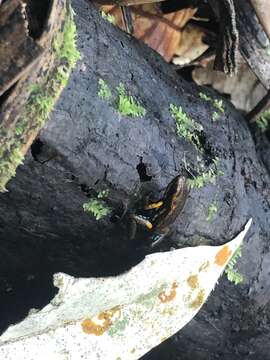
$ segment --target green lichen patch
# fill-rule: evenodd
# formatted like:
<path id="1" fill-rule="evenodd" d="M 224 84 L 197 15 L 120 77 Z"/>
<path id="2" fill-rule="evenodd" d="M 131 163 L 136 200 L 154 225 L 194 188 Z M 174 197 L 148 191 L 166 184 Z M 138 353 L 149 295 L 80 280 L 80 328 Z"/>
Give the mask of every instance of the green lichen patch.
<path id="1" fill-rule="evenodd" d="M 23 155 L 21 150 L 29 138 L 30 134 L 34 134 L 43 127 L 47 118 L 58 98 L 62 90 L 66 86 L 71 70 L 75 67 L 76 61 L 81 57 L 76 48 L 76 28 L 73 17 L 71 8 L 66 17 L 63 32 L 55 35 L 52 48 L 55 56 L 54 66 L 50 68 L 46 76 L 39 79 L 39 83 L 31 86 L 28 100 L 23 111 L 17 121 L 13 132 L 5 128 L 3 124 L 0 132 L 0 136 L 6 139 L 5 143 L 0 146 L 0 192 L 5 191 L 7 182 L 15 175 L 17 166 L 21 164 L 23 160 Z"/>
<path id="2" fill-rule="evenodd" d="M 136 300 L 136 303 L 139 303 L 149 308 L 152 308 L 158 298 L 158 295 L 167 288 L 167 284 L 165 283 L 158 286 L 153 289 L 148 293 L 140 295 Z"/>
<path id="3" fill-rule="evenodd" d="M 266 110 L 268 111 L 264 111 L 256 120 L 256 123 L 259 128 L 262 132 L 265 132 L 267 129 L 269 125 L 270 119 L 270 110 Z"/>
<path id="4" fill-rule="evenodd" d="M 190 308 L 195 310 L 199 308 L 204 303 L 205 295 L 205 291 L 204 289 L 200 289 L 195 299 L 189 303 L 189 306 Z"/>
<path id="5" fill-rule="evenodd" d="M 116 320 L 110 327 L 108 331 L 108 335 L 112 337 L 117 336 L 115 335 L 119 336 L 124 335 L 123 333 L 125 329 L 129 322 L 129 320 L 128 316 L 123 316 L 123 318 L 121 319 Z"/>
<path id="6" fill-rule="evenodd" d="M 104 100 L 105 100 L 109 101 L 112 96 L 112 94 L 110 90 L 108 85 L 107 84 L 103 79 L 99 79 L 98 84 L 99 85 L 98 96 Z"/>
<path id="7" fill-rule="evenodd" d="M 117 88 L 118 92 L 117 109 L 119 113 L 125 116 L 136 117 L 141 117 L 145 116 L 146 112 L 146 110 L 138 103 L 136 101 L 132 96 L 127 94 L 124 86 L 121 82 L 120 84 Z"/>
<path id="8" fill-rule="evenodd" d="M 227 274 L 227 279 L 236 285 L 237 285 L 243 282 L 244 280 L 243 276 L 235 269 L 235 266 L 238 260 L 242 255 L 242 246 L 240 245 L 229 262 L 225 270 L 226 276 Z"/>

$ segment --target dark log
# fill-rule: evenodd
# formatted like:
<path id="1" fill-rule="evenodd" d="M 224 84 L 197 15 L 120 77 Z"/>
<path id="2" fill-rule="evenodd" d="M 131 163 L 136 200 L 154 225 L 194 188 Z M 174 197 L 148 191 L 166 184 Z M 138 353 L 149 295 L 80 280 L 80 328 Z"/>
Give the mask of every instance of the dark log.
<path id="1" fill-rule="evenodd" d="M 135 191 L 145 186 L 160 192 L 175 175 L 183 172 L 186 164 L 195 172 L 197 152 L 194 146 L 176 134 L 175 122 L 169 112 L 170 104 L 180 105 L 187 114 L 203 126 L 201 137 L 206 162 L 215 157 L 219 158 L 219 168 L 225 175 L 218 175 L 216 185 L 208 184 L 202 188 L 192 190 L 182 213 L 175 222 L 172 234 L 156 250 L 162 251 L 185 246 L 206 244 L 217 245 L 232 239 L 242 228 L 249 217 L 253 217 L 253 225 L 243 245 L 243 254 L 238 266 L 245 279 L 245 283 L 236 287 L 223 276 L 215 290 L 197 316 L 181 331 L 151 353 L 144 359 L 191 359 L 202 360 L 220 359 L 224 360 L 247 359 L 267 359 L 269 352 L 269 254 L 270 206 L 269 175 L 257 156 L 253 140 L 244 119 L 230 104 L 223 100 L 225 110 L 216 122 L 212 122 L 213 106 L 198 97 L 200 90 L 219 100 L 218 95 L 184 81 L 156 54 L 144 45 L 117 29 L 100 17 L 95 7 L 84 0 L 73 0 L 78 28 L 78 43 L 82 57 L 48 122 L 26 158 L 24 165 L 18 168 L 17 175 L 8 185 L 9 192 L 1 195 L 0 218 L 0 283 L 1 329 L 25 316 L 31 307 L 39 308 L 47 303 L 56 291 L 51 284 L 53 273 L 60 271 L 77 276 L 97 276 L 121 273 L 140 261 L 149 250 L 128 239 L 126 222 L 113 222 L 111 216 L 98 221 L 83 211 L 82 205 L 101 190 L 109 189 L 108 205 L 121 214 L 121 203 L 133 198 Z M 121 116 L 116 109 L 117 86 L 123 82 L 132 95 L 144 106 L 147 112 L 144 118 L 132 118 Z M 107 102 L 98 97 L 98 82 L 101 77 L 106 81 L 113 93 L 113 100 Z M 218 213 L 210 224 L 206 219 L 209 205 L 214 202 L 218 205 Z"/>

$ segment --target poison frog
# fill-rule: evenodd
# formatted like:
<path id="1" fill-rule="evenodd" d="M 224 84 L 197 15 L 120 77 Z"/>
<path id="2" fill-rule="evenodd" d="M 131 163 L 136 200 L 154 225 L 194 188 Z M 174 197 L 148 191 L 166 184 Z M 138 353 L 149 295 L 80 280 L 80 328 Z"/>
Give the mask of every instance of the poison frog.
<path id="1" fill-rule="evenodd" d="M 150 232 L 151 238 L 151 242 L 150 246 L 153 247 L 160 243 L 169 232 L 169 227 L 176 219 L 184 207 L 189 191 L 186 177 L 178 175 L 169 183 L 165 190 L 163 197 L 158 201 L 146 204 L 143 208 L 136 210 L 135 213 L 130 213 L 129 217 L 131 221 L 131 237 L 134 238 L 136 234 L 138 224 L 142 225 Z"/>

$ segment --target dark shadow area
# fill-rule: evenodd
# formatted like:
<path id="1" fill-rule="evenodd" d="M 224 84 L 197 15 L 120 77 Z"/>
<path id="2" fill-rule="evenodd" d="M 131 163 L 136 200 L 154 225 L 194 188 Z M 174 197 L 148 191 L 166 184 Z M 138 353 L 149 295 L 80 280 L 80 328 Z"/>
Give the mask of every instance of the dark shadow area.
<path id="1" fill-rule="evenodd" d="M 0 255 L 1 259 L 0 268 L 0 306 L 1 310 L 0 325 L 1 333 L 10 325 L 21 321 L 28 313 L 31 308 L 42 309 L 54 296 L 58 290 L 53 285 L 53 274 L 63 272 L 76 277 L 96 277 L 117 275 L 126 271 L 144 259 L 147 250 L 140 245 L 145 243 L 141 239 L 129 240 L 126 221 L 116 221 L 112 223 L 110 217 L 97 222 L 94 217 L 82 211 L 82 205 L 88 198 L 87 185 L 83 186 L 84 194 L 74 175 L 68 182 L 59 177 L 58 190 L 53 186 L 57 186 L 53 177 L 55 162 L 51 167 L 51 176 L 45 180 L 41 176 L 36 176 L 35 171 L 48 170 L 48 165 L 39 163 L 29 156 L 27 166 L 23 167 L 23 171 L 18 170 L 18 177 L 22 176 L 23 182 L 13 180 L 8 187 L 9 192 L 1 196 L 0 219 Z M 37 141 L 31 152 L 42 157 L 42 141 Z M 63 197 L 70 208 L 71 214 L 67 215 L 66 211 L 61 204 Z M 25 189 L 27 182 L 33 189 L 33 193 L 29 194 Z"/>
<path id="2" fill-rule="evenodd" d="M 45 25 L 48 18 L 48 16 L 52 2 L 49 0 L 38 1 L 34 0 L 28 0 L 27 3 L 26 10 L 28 21 L 29 35 L 34 39 L 38 39 L 41 35 L 44 30 Z"/>

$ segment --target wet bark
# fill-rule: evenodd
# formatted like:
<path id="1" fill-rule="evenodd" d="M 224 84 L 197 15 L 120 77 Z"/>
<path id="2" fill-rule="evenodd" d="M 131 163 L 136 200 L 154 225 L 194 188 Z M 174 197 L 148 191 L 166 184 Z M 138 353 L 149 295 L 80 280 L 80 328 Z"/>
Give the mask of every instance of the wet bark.
<path id="1" fill-rule="evenodd" d="M 84 212 L 82 205 L 102 190 L 109 189 L 109 195 L 105 202 L 116 212 L 121 213 L 122 205 L 132 199 L 143 188 L 155 189 L 157 196 L 175 175 L 184 172 L 186 164 L 194 171 L 198 154 L 194 146 L 176 134 L 175 122 L 169 111 L 170 104 L 181 106 L 188 115 L 204 127 L 201 136 L 206 162 L 216 157 L 220 158 L 218 168 L 224 174 L 217 177 L 216 185 L 208 184 L 202 188 L 192 190 L 183 211 L 174 224 L 172 234 L 154 251 L 193 245 L 218 245 L 232 239 L 241 229 L 249 217 L 253 217 L 253 225 L 243 245 L 243 254 L 238 266 L 245 279 L 245 283 L 236 287 L 223 277 L 199 314 L 180 332 L 146 356 L 147 359 L 238 359 L 267 358 L 270 346 L 267 340 L 269 336 L 269 255 L 270 205 L 269 174 L 257 154 L 253 139 L 243 118 L 230 104 L 223 100 L 225 111 L 216 122 L 212 122 L 213 106 L 198 97 L 201 90 L 214 98 L 220 98 L 217 94 L 185 82 L 156 54 L 147 47 L 117 29 L 100 17 L 94 6 L 83 0 L 73 0 L 78 30 L 78 44 L 82 57 L 48 122 L 17 172 L 17 176 L 8 185 L 8 192 L 0 196 L 0 243 L 1 329 L 25 316 L 30 308 L 43 306 L 53 297 L 52 274 L 60 271 L 77 276 L 105 276 L 124 272 L 142 259 L 148 251 L 140 244 L 130 240 L 127 234 L 127 224 L 109 216 L 99 221 Z M 140 119 L 122 116 L 117 110 L 117 87 L 121 81 L 146 110 L 146 115 Z M 98 96 L 98 82 L 101 77 L 106 82 L 113 93 L 112 100 L 105 101 Z M 209 204 L 217 203 L 218 213 L 211 223 L 206 220 Z"/>

